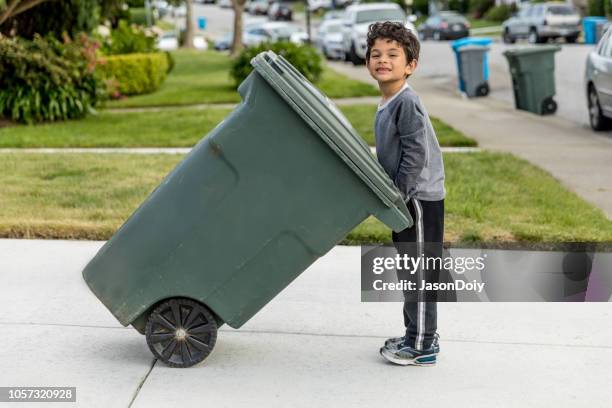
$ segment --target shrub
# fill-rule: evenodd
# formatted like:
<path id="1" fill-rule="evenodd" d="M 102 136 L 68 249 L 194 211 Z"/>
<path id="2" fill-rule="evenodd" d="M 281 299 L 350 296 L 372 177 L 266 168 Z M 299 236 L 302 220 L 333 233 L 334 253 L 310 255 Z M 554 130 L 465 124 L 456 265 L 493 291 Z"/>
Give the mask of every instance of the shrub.
<path id="1" fill-rule="evenodd" d="M 91 111 L 105 92 L 101 78 L 97 75 L 95 69 L 97 64 L 96 53 L 97 44 L 84 35 L 80 35 L 74 42 L 67 37 L 63 43 L 52 37 L 43 38 L 36 35 L 32 41 L 23 39 L 0 37 L 0 114 L 15 121 L 27 123 L 62 120 L 82 117 Z"/>
<path id="2" fill-rule="evenodd" d="M 448 5 L 449 10 L 453 10 L 463 14 L 467 13 L 469 11 L 470 1 L 468 0 L 449 0 Z"/>
<path id="3" fill-rule="evenodd" d="M 81 32 L 90 33 L 98 22 L 98 0 L 63 0 L 61 1 L 52 1 L 44 2 L 21 13 L 8 20 L 0 26 L 0 31 L 5 34 L 9 34 L 13 29 L 17 36 L 23 37 L 29 39 L 33 39 L 36 33 L 44 37 L 51 35 L 60 40 L 65 32 L 74 38 Z M 0 0 L 0 9 L 3 2 Z"/>
<path id="4" fill-rule="evenodd" d="M 470 8 L 473 13 L 475 18 L 479 19 L 483 17 L 485 13 L 495 5 L 495 0 L 473 0 L 470 4 Z"/>
<path id="5" fill-rule="evenodd" d="M 168 71 L 169 63 L 168 56 L 164 53 L 149 53 L 145 54 L 135 53 L 134 54 L 118 55 L 105 57 L 98 66 L 100 72 L 105 79 L 118 82 L 118 90 L 121 95 L 134 95 L 147 93 L 155 91 L 165 79 Z"/>
<path id="6" fill-rule="evenodd" d="M 143 26 L 147 25 L 147 10 L 143 7 L 139 7 L 137 8 L 130 8 L 129 11 L 130 19 L 130 23 Z M 150 15 L 151 20 L 151 24 L 155 24 L 155 20 L 152 11 Z"/>
<path id="7" fill-rule="evenodd" d="M 587 14 L 590 16 L 605 16 L 605 2 L 602 0 L 588 0 L 587 10 Z"/>
<path id="8" fill-rule="evenodd" d="M 111 30 L 110 36 L 104 37 L 99 37 L 101 44 L 101 52 L 107 55 L 118 55 L 134 53 L 150 53 L 156 51 L 156 35 L 150 30 L 133 25 L 129 25 L 125 20 L 119 21 L 118 28 Z"/>
<path id="9" fill-rule="evenodd" d="M 412 7 L 412 12 L 416 14 L 425 15 L 427 15 L 429 11 L 429 7 L 428 6 L 429 0 L 414 0 Z"/>
<path id="10" fill-rule="evenodd" d="M 484 16 L 488 20 L 500 22 L 504 21 L 512 15 L 513 11 L 511 7 L 507 5 L 503 4 L 504 5 L 496 6 L 488 10 Z"/>
<path id="11" fill-rule="evenodd" d="M 253 69 L 250 63 L 251 59 L 260 53 L 267 50 L 271 50 L 285 58 L 312 83 L 317 82 L 322 72 L 322 64 L 320 54 L 313 47 L 306 45 L 299 45 L 286 41 L 271 43 L 263 43 L 255 47 L 245 48 L 233 62 L 230 73 L 234 80 L 237 87 L 250 73 Z"/>

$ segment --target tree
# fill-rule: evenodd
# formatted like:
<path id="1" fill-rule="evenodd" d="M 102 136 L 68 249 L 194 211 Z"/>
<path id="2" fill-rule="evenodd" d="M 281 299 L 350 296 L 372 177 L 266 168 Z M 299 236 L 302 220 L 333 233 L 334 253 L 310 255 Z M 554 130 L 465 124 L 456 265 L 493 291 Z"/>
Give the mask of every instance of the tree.
<path id="1" fill-rule="evenodd" d="M 22 13 L 42 3 L 56 0 L 0 0 L 0 26 L 9 19 Z"/>
<path id="2" fill-rule="evenodd" d="M 172 5 L 177 6 L 185 3 L 186 8 L 185 35 L 185 41 L 184 46 L 187 48 L 193 48 L 194 27 L 193 24 L 193 0 L 173 0 L 169 1 Z"/>
<path id="3" fill-rule="evenodd" d="M 74 37 L 80 32 L 90 33 L 98 24 L 99 0 L 63 0 L 59 1 L 53 0 L 5 0 L 6 5 L 2 13 L 7 16 L 0 28 L 0 32 L 7 35 L 16 35 L 24 38 L 31 39 L 37 34 L 44 36 L 51 35 L 61 40 L 65 34 Z"/>
<path id="4" fill-rule="evenodd" d="M 194 36 L 193 15 L 193 0 L 186 0 L 186 20 L 185 43 L 185 48 L 194 48 L 193 41 Z"/>
<path id="5" fill-rule="evenodd" d="M 233 42 L 231 48 L 231 55 L 234 56 L 238 54 L 243 47 L 242 41 L 243 19 L 243 13 L 246 0 L 232 0 L 234 12 Z"/>

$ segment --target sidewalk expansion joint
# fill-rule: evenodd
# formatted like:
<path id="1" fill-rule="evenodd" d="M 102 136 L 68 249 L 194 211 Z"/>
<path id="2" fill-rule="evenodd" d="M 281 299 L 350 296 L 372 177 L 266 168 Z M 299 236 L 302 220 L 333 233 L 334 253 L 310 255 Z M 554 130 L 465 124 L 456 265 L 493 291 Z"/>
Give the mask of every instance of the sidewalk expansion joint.
<path id="1" fill-rule="evenodd" d="M 128 406 L 128 408 L 132 406 L 136 399 L 139 394 L 140 391 L 154 367 L 158 359 L 154 358 L 151 364 L 149 369 L 145 375 L 140 382 L 136 390 L 135 391 L 133 396 Z"/>

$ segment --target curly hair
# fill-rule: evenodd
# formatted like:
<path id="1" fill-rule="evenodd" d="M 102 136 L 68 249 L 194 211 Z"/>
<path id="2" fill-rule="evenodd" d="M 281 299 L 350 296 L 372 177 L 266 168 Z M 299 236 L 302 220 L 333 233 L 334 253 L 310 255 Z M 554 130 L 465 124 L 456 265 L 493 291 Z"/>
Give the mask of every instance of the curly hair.
<path id="1" fill-rule="evenodd" d="M 395 40 L 401 45 L 405 53 L 407 62 L 409 63 L 414 59 L 419 60 L 420 44 L 418 38 L 408 29 L 402 23 L 386 21 L 387 22 L 378 22 L 370 25 L 368 30 L 367 39 L 367 43 L 366 60 L 369 60 L 371 49 L 377 39 Z"/>

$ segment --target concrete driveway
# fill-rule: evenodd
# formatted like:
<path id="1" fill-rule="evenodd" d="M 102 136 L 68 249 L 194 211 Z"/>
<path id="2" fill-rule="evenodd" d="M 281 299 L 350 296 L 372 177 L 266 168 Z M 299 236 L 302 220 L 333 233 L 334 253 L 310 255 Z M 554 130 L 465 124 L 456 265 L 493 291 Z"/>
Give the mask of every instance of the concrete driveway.
<path id="1" fill-rule="evenodd" d="M 483 407 L 608 407 L 612 394 L 607 375 L 612 361 L 611 304 L 525 303 L 439 304 L 439 328 L 442 350 L 436 367 L 397 367 L 383 361 L 377 351 L 385 338 L 402 333 L 400 303 L 360 303 L 360 247 L 337 247 L 320 259 L 240 330 L 221 327 L 215 349 L 204 363 L 189 369 L 170 369 L 154 361 L 143 338 L 134 329 L 121 327 L 87 288 L 79 272 L 103 243 L 99 242 L 0 240 L 0 270 L 3 278 L 0 288 L 0 326 L 4 334 L 0 357 L 0 386 L 76 386 L 78 407 L 148 407 L 167 406 L 196 407 L 312 407 L 335 406 L 358 407 L 386 406 Z"/>

